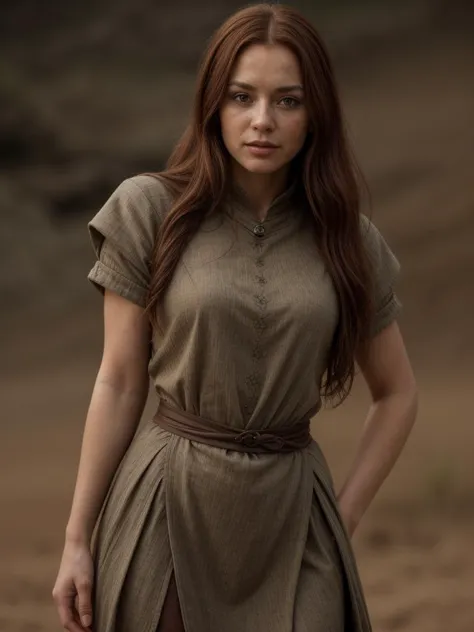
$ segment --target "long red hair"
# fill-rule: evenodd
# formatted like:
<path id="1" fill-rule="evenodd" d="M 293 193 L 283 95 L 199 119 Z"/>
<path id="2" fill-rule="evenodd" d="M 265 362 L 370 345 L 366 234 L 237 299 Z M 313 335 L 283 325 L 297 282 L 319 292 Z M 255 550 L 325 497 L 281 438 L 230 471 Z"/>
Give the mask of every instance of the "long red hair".
<path id="1" fill-rule="evenodd" d="M 254 44 L 275 44 L 287 46 L 299 59 L 312 131 L 296 160 L 301 168 L 292 170 L 314 217 L 316 244 L 334 284 L 339 304 L 339 319 L 328 359 L 322 392 L 325 398 L 341 402 L 351 389 L 355 373 L 355 353 L 359 345 L 366 339 L 372 314 L 371 287 L 371 271 L 360 228 L 360 177 L 349 148 L 333 70 L 327 51 L 316 30 L 298 11 L 283 5 L 258 4 L 235 13 L 217 30 L 207 48 L 198 73 L 192 120 L 169 158 L 166 169 L 158 174 L 172 194 L 173 204 L 162 225 L 155 247 L 147 309 L 153 324 L 159 325 L 158 309 L 183 251 L 207 213 L 217 212 L 224 196 L 229 176 L 229 156 L 222 139 L 219 120 L 219 110 L 227 92 L 230 75 L 237 58 L 244 48 Z"/>

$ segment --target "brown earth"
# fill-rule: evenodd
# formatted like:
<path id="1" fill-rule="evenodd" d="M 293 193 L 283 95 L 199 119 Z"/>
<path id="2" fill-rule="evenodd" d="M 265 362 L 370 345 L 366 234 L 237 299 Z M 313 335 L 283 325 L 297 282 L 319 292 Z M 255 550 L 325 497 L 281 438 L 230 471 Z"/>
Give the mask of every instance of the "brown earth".
<path id="1" fill-rule="evenodd" d="M 474 409 L 471 392 L 474 355 L 474 191 L 471 178 L 474 161 L 474 48 L 462 35 L 437 31 L 418 39 L 412 36 L 378 55 L 368 55 L 363 64 L 341 68 L 342 93 L 357 151 L 373 192 L 374 219 L 404 264 L 399 291 L 405 307 L 401 323 L 420 384 L 421 404 L 418 422 L 405 452 L 377 498 L 355 538 L 355 546 L 376 632 L 473 632 L 474 626 L 474 471 L 472 453 L 474 442 Z M 100 301 L 83 279 L 91 260 L 82 216 L 57 233 L 49 231 L 50 260 L 41 252 L 50 283 L 34 309 L 31 301 L 2 314 L 2 322 L 10 329 L 2 344 L 0 395 L 3 410 L 0 443 L 0 630 L 7 632 L 34 632 L 59 630 L 50 595 L 61 551 L 63 531 L 73 487 L 83 420 L 100 356 L 101 334 Z M 339 483 L 349 464 L 368 400 L 365 388 L 359 382 L 352 396 L 340 410 L 323 412 L 313 425 L 313 435 L 321 441 Z M 58 266 L 58 254 L 74 253 L 74 262 Z M 47 231 L 39 222 L 35 229 Z M 34 278 L 31 268 L 25 278 Z"/>

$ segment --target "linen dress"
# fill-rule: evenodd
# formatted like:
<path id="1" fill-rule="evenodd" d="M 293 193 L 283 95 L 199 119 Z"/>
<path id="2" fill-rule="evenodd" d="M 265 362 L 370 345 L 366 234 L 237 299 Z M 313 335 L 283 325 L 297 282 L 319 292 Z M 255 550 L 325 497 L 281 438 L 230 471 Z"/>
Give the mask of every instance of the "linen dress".
<path id="1" fill-rule="evenodd" d="M 251 454 L 218 448 L 171 434 L 147 419 L 128 450 L 111 485 L 98 525 L 94 549 L 95 571 L 94 632 L 152 632 L 156 631 L 173 572 L 186 632 L 368 632 L 371 627 L 351 546 L 338 513 L 330 472 L 315 440 L 308 448 L 287 454 Z M 154 332 L 149 372 L 158 397 L 171 406 L 243 430 L 275 429 L 314 415 L 320 407 L 320 386 L 338 317 L 336 292 L 315 245 L 311 216 L 296 199 L 291 188 L 274 200 L 264 222 L 256 220 L 242 191 L 234 189 L 225 199 L 220 213 L 206 218 L 188 245 L 176 269 L 163 305 L 164 333 Z M 160 179 L 143 174 L 124 181 L 88 225 L 97 260 L 88 277 L 102 292 L 105 287 L 144 307 L 154 240 L 172 201 Z M 361 214 L 361 229 L 375 272 L 374 294 L 377 310 L 371 329 L 373 336 L 394 320 L 401 306 L 393 289 L 400 265 L 375 226 Z"/>

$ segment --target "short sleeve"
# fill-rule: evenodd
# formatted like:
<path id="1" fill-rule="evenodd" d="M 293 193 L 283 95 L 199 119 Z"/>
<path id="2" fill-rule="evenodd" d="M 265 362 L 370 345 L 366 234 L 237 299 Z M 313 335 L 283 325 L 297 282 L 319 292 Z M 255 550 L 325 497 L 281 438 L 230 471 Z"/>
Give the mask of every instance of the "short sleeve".
<path id="1" fill-rule="evenodd" d="M 88 275 L 89 281 L 102 292 L 108 289 L 141 306 L 145 307 L 150 280 L 151 264 L 154 246 L 167 204 L 167 198 L 163 185 L 159 179 L 152 176 L 137 176 L 123 181 L 88 224 L 89 234 L 97 260 Z"/>
<path id="2" fill-rule="evenodd" d="M 361 225 L 363 241 L 367 250 L 373 271 L 373 295 L 375 311 L 369 334 L 373 337 L 395 321 L 401 309 L 401 304 L 395 290 L 395 286 L 400 270 L 400 263 L 375 225 L 365 216 L 361 214 Z"/>

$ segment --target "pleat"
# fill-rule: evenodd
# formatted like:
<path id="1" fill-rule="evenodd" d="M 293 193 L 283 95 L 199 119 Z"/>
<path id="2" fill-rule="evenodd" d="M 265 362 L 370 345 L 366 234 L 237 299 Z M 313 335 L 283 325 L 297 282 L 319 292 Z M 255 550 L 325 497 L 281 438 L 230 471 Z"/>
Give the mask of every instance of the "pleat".
<path id="1" fill-rule="evenodd" d="M 308 544 L 317 542 L 319 534 L 323 534 L 322 530 L 315 528 L 315 524 L 322 524 L 316 517 L 316 512 L 320 512 L 334 545 L 332 548 L 335 565 L 339 565 L 344 584 L 345 620 L 343 629 L 352 632 L 371 632 L 372 628 L 352 546 L 339 512 L 332 479 L 327 462 L 319 446 L 314 441 L 308 450 L 313 464 L 313 500 L 310 525 L 312 532 L 308 538 Z M 310 554 L 307 550 L 306 555 Z"/>
<path id="2" fill-rule="evenodd" d="M 308 528 L 308 535 L 301 565 L 294 611 L 294 632 L 344 632 L 346 603 L 344 573 L 340 559 L 338 549 L 317 497 L 313 494 L 313 500 Z"/>
<path id="3" fill-rule="evenodd" d="M 170 436 L 153 424 L 145 426 L 130 447 L 118 471 L 104 507 L 94 546 L 95 575 L 94 606 L 94 631 L 99 632 L 117 632 L 135 630 L 155 632 L 172 572 L 171 554 L 167 529 L 164 475 L 166 464 L 166 447 Z"/>
<path id="4" fill-rule="evenodd" d="M 173 569 L 167 531 L 166 519 L 161 510 L 163 485 L 151 506 L 130 560 L 122 586 L 117 609 L 115 632 L 128 632 L 133 629 L 145 632 L 154 632 L 157 628 L 166 596 L 168 592 Z"/>

